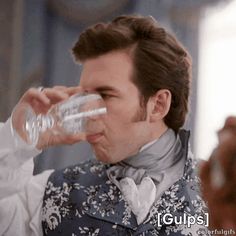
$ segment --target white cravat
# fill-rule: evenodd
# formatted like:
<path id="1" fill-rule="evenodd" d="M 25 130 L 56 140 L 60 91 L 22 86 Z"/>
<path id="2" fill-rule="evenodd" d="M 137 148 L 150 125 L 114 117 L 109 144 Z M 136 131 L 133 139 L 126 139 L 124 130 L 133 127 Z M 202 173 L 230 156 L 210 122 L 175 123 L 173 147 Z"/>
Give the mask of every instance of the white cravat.
<path id="1" fill-rule="evenodd" d="M 107 171 L 108 178 L 119 188 L 125 200 L 126 200 L 135 216 L 138 224 L 141 224 L 145 219 L 155 201 L 160 198 L 164 191 L 168 189 L 171 185 L 183 175 L 185 161 L 182 154 L 183 149 L 178 134 L 177 137 L 172 129 L 168 129 L 160 138 L 145 145 L 140 150 L 140 152 L 133 156 L 126 159 L 125 160 L 110 167 Z"/>
<path id="2" fill-rule="evenodd" d="M 124 177 L 120 182 L 120 189 L 125 199 L 128 203 L 136 217 L 137 221 L 138 224 L 142 223 L 146 217 L 149 211 L 155 200 L 156 194 L 156 187 L 154 183 L 150 177 L 144 177 L 141 182 L 141 183 L 136 185 L 133 179 L 128 177 Z"/>

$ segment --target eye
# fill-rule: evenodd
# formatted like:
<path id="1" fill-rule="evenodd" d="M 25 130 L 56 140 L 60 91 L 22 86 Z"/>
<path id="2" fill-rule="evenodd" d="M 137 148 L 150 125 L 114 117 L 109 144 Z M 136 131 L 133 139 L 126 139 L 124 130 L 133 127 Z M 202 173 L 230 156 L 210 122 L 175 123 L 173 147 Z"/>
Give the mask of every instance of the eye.
<path id="1" fill-rule="evenodd" d="M 112 95 L 104 93 L 99 94 L 101 95 L 103 99 L 107 99 L 112 97 Z"/>

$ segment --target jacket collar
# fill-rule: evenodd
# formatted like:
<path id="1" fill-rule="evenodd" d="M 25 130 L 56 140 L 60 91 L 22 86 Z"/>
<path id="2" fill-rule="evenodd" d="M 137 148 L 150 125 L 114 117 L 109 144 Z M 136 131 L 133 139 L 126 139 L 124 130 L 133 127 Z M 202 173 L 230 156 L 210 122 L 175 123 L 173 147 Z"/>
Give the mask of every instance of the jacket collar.
<path id="1" fill-rule="evenodd" d="M 186 160 L 183 177 L 178 180 L 168 189 L 163 193 L 161 197 L 155 203 L 151 209 L 149 214 L 147 218 L 144 222 L 146 224 L 153 225 L 157 228 L 162 228 L 158 224 L 159 220 L 158 213 L 161 214 L 170 213 L 173 217 L 181 215 L 185 212 L 192 213 L 195 211 L 195 207 L 190 201 L 190 199 L 196 199 L 195 201 L 200 203 L 198 204 L 203 204 L 201 207 L 204 207 L 204 202 L 199 198 L 197 198 L 201 196 L 195 196 L 199 191 L 199 178 L 197 177 L 196 168 L 197 162 L 194 157 L 190 149 L 189 139 L 190 135 L 190 131 L 182 130 L 179 133 L 181 139 L 183 150 L 183 154 Z M 192 193 L 188 190 L 191 189 Z"/>

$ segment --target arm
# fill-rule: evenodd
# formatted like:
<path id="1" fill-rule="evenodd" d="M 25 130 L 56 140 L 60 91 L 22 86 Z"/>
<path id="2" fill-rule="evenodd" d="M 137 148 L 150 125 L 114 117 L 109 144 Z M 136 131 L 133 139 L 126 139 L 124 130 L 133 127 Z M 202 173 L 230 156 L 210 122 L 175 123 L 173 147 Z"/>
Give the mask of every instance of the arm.
<path id="1" fill-rule="evenodd" d="M 26 181 L 32 175 L 33 171 L 33 162 L 32 160 L 27 163 L 27 165 L 23 164 L 37 155 L 42 151 L 35 148 L 28 146 L 21 138 L 17 136 L 13 137 L 11 130 L 11 118 L 4 124 L 0 124 L 0 199 L 7 197 L 23 188 Z M 15 146 L 17 142 L 18 146 Z"/>
<path id="2" fill-rule="evenodd" d="M 33 157 L 40 153 L 40 149 L 43 149 L 47 147 L 62 144 L 72 144 L 81 140 L 81 138 L 77 135 L 58 136 L 54 137 L 50 136 L 50 143 L 47 136 L 40 137 L 37 147 L 33 147 L 27 144 L 24 139 L 24 135 L 18 131 L 18 127 L 20 127 L 20 117 L 19 115 L 21 104 L 26 103 L 33 107 L 36 112 L 46 112 L 54 104 L 68 97 L 73 89 L 61 88 L 62 90 L 55 88 L 50 89 L 46 89 L 45 92 L 41 93 L 35 89 L 31 89 L 24 94 L 22 98 L 16 106 L 13 113 L 12 118 L 8 120 L 5 124 L 0 124 L 0 235 L 38 235 L 42 235 L 41 222 L 41 208 L 46 184 L 49 175 L 51 174 L 52 170 L 47 171 L 37 176 L 33 176 Z"/>
<path id="3" fill-rule="evenodd" d="M 12 137 L 10 119 L 4 124 L 0 124 L 0 235 L 17 235 L 21 236 L 26 235 L 42 235 L 41 222 L 41 208 L 44 190 L 48 177 L 52 171 L 47 171 L 40 175 L 34 177 L 32 176 L 33 170 L 33 160 L 32 158 L 41 152 L 35 148 L 29 146 L 19 137 Z M 14 138 L 17 138 L 17 147 L 15 140 Z M 29 224 L 25 224 L 25 222 L 29 222 Z"/>
<path id="4" fill-rule="evenodd" d="M 28 145 L 15 133 L 15 137 L 13 137 L 13 134 L 11 130 L 12 129 L 11 124 L 11 119 L 12 118 L 8 119 L 6 123 L 0 123 L 0 165 L 3 166 L 7 165 L 7 166 L 11 165 L 12 167 L 16 167 L 20 166 L 20 165 L 31 157 L 38 155 L 41 151 Z M 20 155 L 23 157 L 21 158 L 17 158 L 23 151 L 25 155 Z M 8 157 L 9 155 L 13 156 L 9 159 Z"/>

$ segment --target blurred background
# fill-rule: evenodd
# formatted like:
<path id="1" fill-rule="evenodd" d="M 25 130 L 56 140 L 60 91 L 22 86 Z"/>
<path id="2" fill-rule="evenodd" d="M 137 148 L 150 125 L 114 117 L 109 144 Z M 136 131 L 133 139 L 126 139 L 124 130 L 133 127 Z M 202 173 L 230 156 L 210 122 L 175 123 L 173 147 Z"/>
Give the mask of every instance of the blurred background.
<path id="1" fill-rule="evenodd" d="M 103 0 L 0 0 L 0 122 L 5 121 L 9 117 L 14 106 L 23 93 L 30 87 L 62 85 L 69 86 L 76 86 L 79 82 L 81 67 L 73 62 L 70 50 L 81 32 L 88 26 L 99 21 L 108 21 L 121 14 L 134 14 L 151 15 L 170 31 L 174 33 L 190 52 L 193 59 L 193 76 L 191 98 L 191 107 L 185 127 L 192 131 L 191 140 L 192 148 L 197 157 L 204 159 L 208 158 L 217 141 L 216 132 L 223 124 L 226 117 L 231 114 L 236 115 L 235 103 L 236 97 L 235 61 L 236 51 L 236 0 L 230 0 Z M 93 156 L 91 149 L 87 143 L 82 143 L 71 146 L 64 146 L 49 149 L 35 159 L 36 166 L 35 174 L 45 169 L 52 168 L 56 169 L 82 161 Z"/>

